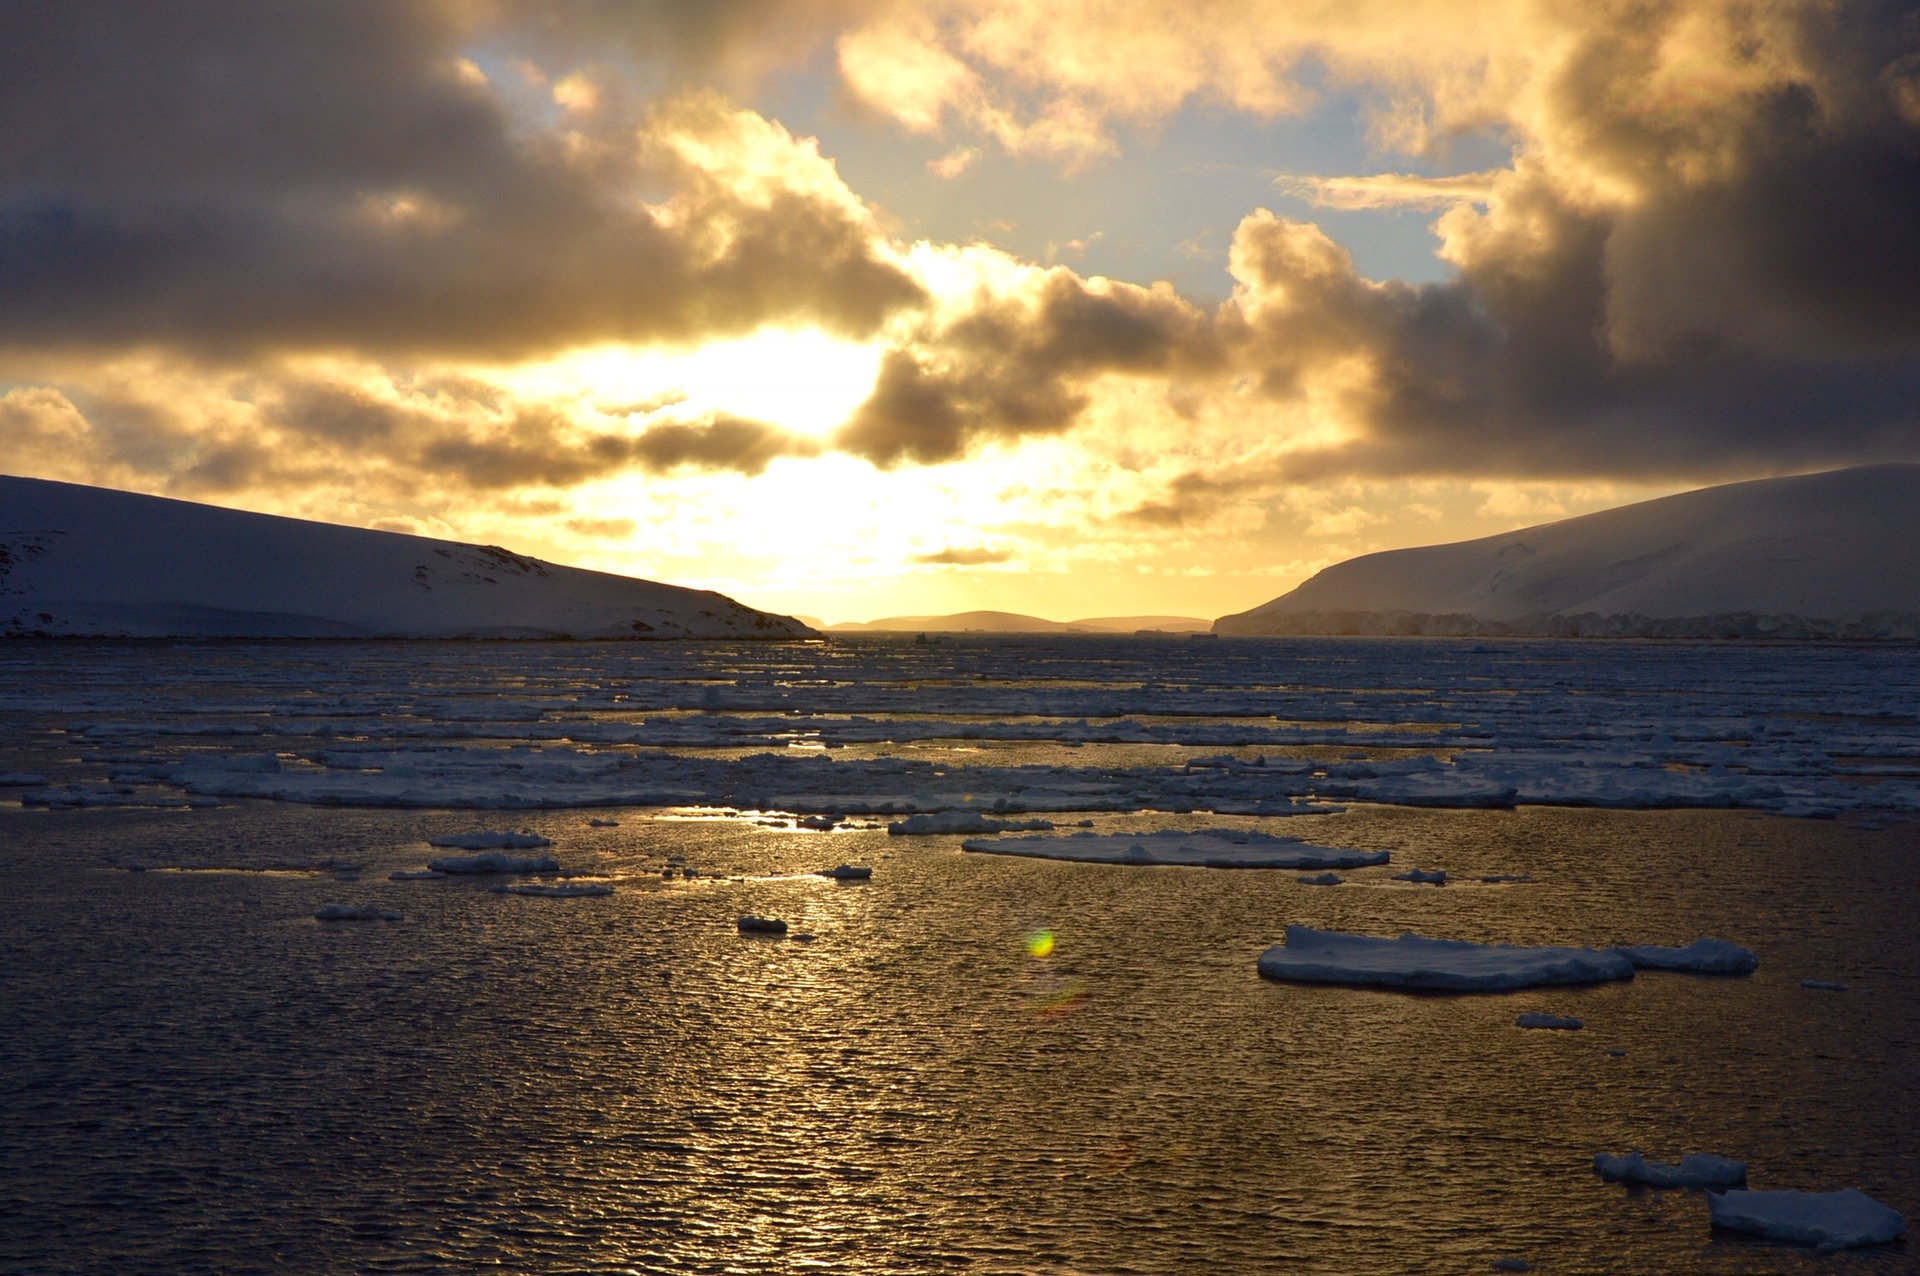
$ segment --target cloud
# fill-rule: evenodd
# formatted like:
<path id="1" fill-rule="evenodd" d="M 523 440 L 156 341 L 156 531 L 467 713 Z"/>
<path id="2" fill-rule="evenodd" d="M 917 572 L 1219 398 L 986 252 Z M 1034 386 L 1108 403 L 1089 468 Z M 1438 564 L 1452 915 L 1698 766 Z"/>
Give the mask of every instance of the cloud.
<path id="1" fill-rule="evenodd" d="M 1015 556 L 1012 550 L 977 547 L 947 547 L 935 552 L 909 555 L 909 561 L 917 564 L 967 566 L 996 564 L 1011 561 Z"/>
<path id="2" fill-rule="evenodd" d="M 1274 181 L 1278 188 L 1320 207 L 1350 210 L 1407 208 L 1444 209 L 1463 202 L 1485 204 L 1490 199 L 1498 172 L 1482 172 L 1433 177 L 1404 174 L 1383 174 L 1364 176 L 1318 176 L 1284 175 Z"/>
<path id="3" fill-rule="evenodd" d="M 599 122 L 526 120 L 463 52 L 487 32 L 461 15 L 482 9 L 423 0 L 350 0 L 316 7 L 204 1 L 98 10 L 82 5 L 28 6 L 0 44 L 0 232 L 0 345 L 41 348 L 164 345 L 225 358 L 302 349 L 519 358 L 590 341 L 689 341 L 777 322 L 867 337 L 894 311 L 922 303 L 918 288 L 881 252 L 871 215 L 809 142 L 710 93 L 674 94 L 630 119 L 602 104 L 595 79 L 561 79 L 579 113 L 607 117 Z"/>

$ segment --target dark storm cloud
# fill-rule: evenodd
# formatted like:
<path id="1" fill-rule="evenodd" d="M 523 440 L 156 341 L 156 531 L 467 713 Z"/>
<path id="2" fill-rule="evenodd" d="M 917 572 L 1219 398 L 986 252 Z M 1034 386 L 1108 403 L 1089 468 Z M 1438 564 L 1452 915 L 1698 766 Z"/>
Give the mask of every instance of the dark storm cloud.
<path id="1" fill-rule="evenodd" d="M 0 72 L 0 343 L 16 346 L 165 344 L 221 350 L 347 348 L 383 355 L 423 350 L 511 357 L 589 340 L 702 337 L 780 319 L 863 336 L 893 310 L 921 299 L 917 285 L 874 255 L 868 226 L 831 193 L 797 187 L 737 198 L 719 181 L 702 184 L 678 224 L 662 224 L 635 204 L 635 181 L 675 181 L 671 157 L 640 155 L 624 132 L 591 155 L 558 134 L 522 127 L 460 61 L 466 42 L 488 33 L 462 19 L 467 7 L 433 0 L 283 4 L 206 0 L 148 4 L 7 4 Z"/>
<path id="2" fill-rule="evenodd" d="M 873 394 L 835 439 L 838 446 L 886 466 L 905 461 L 929 463 L 957 458 L 980 439 L 1061 432 L 1075 423 L 1088 402 L 1080 383 L 1101 373 L 1163 375 L 1224 367 L 1224 348 L 1206 315 L 1165 288 L 1144 289 L 1122 285 L 1096 286 L 1061 269 L 1047 272 L 1031 290 L 987 299 L 919 344 L 924 354 L 895 349 L 885 357 Z"/>
<path id="3" fill-rule="evenodd" d="M 1264 463 L 1264 475 L 1192 476 L 1194 487 L 1135 509 L 1132 520 L 1177 525 L 1206 503 L 1211 481 L 1276 484 L 1334 474 L 1725 475 L 1920 456 L 1920 4 L 1774 6 L 1656 3 L 1586 25 L 1544 84 L 1514 170 L 1495 180 L 1483 215 L 1463 206 L 1441 222 L 1459 275 L 1427 286 L 1366 281 L 1318 228 L 1258 213 L 1234 237 L 1235 300 L 1210 316 L 1176 301 L 1093 295 L 1067 275 L 1049 281 L 1047 301 L 1025 310 L 996 301 L 887 363 L 874 395 L 839 442 L 878 461 L 948 459 L 977 438 L 1066 430 L 1084 413 L 1086 379 L 1099 371 L 1201 373 L 1251 384 L 1273 405 L 1332 404 L 1354 441 Z M 1673 54 L 1701 25 L 1723 24 L 1732 67 L 1697 75 Z M 1332 386 L 1329 368 L 1365 366 L 1365 384 Z"/>

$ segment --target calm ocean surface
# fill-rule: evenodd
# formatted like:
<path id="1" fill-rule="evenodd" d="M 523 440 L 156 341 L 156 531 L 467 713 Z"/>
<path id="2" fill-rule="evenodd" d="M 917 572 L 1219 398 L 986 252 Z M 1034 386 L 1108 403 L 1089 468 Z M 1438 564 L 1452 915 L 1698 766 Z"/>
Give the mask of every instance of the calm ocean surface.
<path id="1" fill-rule="evenodd" d="M 1511 1255 L 1545 1272 L 1894 1272 L 1915 1270 L 1914 1241 L 1825 1257 L 1711 1231 L 1700 1193 L 1627 1190 L 1590 1172 L 1595 1152 L 1718 1153 L 1746 1160 L 1753 1188 L 1860 1189 L 1920 1222 L 1920 824 L 1915 821 L 1920 653 L 1889 649 L 1632 644 L 951 640 L 750 647 L 553 644 L 8 644 L 0 647 L 0 1271 L 21 1272 L 423 1271 L 845 1273 L 1484 1272 Z M 1290 924 L 1512 943 L 1680 943 L 1710 935 L 1753 948 L 1760 970 L 1734 979 L 1652 973 L 1600 987 L 1447 997 L 1263 982 L 1254 961 Z M 890 810 L 996 806 L 1108 831 L 1250 827 L 1394 855 L 1335 888 L 1301 886 L 1295 872 L 1106 866 L 962 853 L 959 836 L 889 837 Z M 570 900 L 501 895 L 483 878 L 389 881 L 433 856 L 427 838 L 488 828 L 542 833 L 564 867 L 615 892 Z M 812 941 L 742 936 L 741 914 L 780 917 Z M 401 921 L 316 922 L 325 903 L 376 905 Z M 1526 1010 L 1578 1015 L 1583 1032 L 1520 1031 Z M 1444 889 L 1390 880 L 1414 865 L 1453 873 Z M 873 866 L 865 884 L 814 875 L 841 862 Z M 1334 814 L 1276 815 L 1287 803 L 1343 806 Z"/>

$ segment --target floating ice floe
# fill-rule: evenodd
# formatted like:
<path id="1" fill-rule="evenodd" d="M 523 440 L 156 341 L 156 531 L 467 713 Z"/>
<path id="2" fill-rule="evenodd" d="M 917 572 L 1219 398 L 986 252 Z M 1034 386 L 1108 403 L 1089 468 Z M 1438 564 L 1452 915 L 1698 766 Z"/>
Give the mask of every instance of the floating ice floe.
<path id="1" fill-rule="evenodd" d="M 493 851 L 475 855 L 441 857 L 429 861 L 429 869 L 443 874 L 512 873 L 548 873 L 560 871 L 558 863 L 551 855 L 516 856 L 500 851 Z"/>
<path id="2" fill-rule="evenodd" d="M 972 834 L 1053 830 L 1055 826 L 1051 821 L 1043 819 L 1006 820 L 990 817 L 973 810 L 952 810 L 913 815 L 887 825 L 887 833 L 892 836 L 947 834 Z"/>
<path id="3" fill-rule="evenodd" d="M 1504 1257 L 1494 1260 L 1491 1264 L 1492 1270 L 1500 1272 L 1529 1272 L 1533 1270 L 1533 1264 L 1527 1259 L 1520 1257 Z"/>
<path id="4" fill-rule="evenodd" d="M 1110 864 L 1195 866 L 1216 868 L 1349 869 L 1389 863 L 1391 854 L 1313 845 L 1297 839 L 1241 830 L 1206 830 L 1191 832 L 1172 830 L 1138 834 L 1106 834 L 1078 833 L 1066 836 L 987 839 L 968 839 L 961 844 L 964 851 Z"/>
<path id="5" fill-rule="evenodd" d="M 1506 884 L 1529 883 L 1535 881 L 1530 874 L 1484 874 L 1478 880 L 1484 884 Z"/>
<path id="6" fill-rule="evenodd" d="M 316 910 L 314 918 L 321 921 L 378 920 L 393 922 L 402 921 L 402 913 L 392 910 L 383 910 L 373 906 L 358 906 L 343 904 L 325 904 Z"/>
<path id="7" fill-rule="evenodd" d="M 1525 1029 L 1570 1030 L 1584 1030 L 1584 1021 L 1576 1017 L 1557 1015 L 1545 1012 L 1526 1012 L 1517 1016 L 1515 1022 L 1516 1026 Z"/>
<path id="8" fill-rule="evenodd" d="M 1624 1155 L 1596 1154 L 1593 1159 L 1593 1172 L 1610 1181 L 1639 1184 L 1660 1188 L 1723 1188 L 1746 1182 L 1747 1170 L 1744 1162 L 1712 1154 L 1701 1153 L 1687 1155 L 1676 1165 L 1646 1161 L 1640 1153 L 1632 1152 Z"/>
<path id="9" fill-rule="evenodd" d="M 841 822 L 839 817 L 828 815 L 817 815 L 804 817 L 796 821 L 798 827 L 819 831 L 830 831 Z"/>
<path id="10" fill-rule="evenodd" d="M 0 772 L 0 787 L 32 787 L 46 785 L 47 781 L 44 776 L 38 774 L 21 772 Z"/>
<path id="11" fill-rule="evenodd" d="M 1855 1189 L 1821 1193 L 1793 1191 L 1731 1191 L 1707 1194 L 1712 1225 L 1792 1243 L 1813 1246 L 1824 1253 L 1855 1246 L 1888 1243 L 1898 1238 L 1905 1230 L 1904 1218 L 1897 1212 Z"/>
<path id="12" fill-rule="evenodd" d="M 470 833 L 447 835 L 430 839 L 429 846 L 480 851 L 504 849 L 527 849 L 552 845 L 551 840 L 532 832 L 480 831 Z"/>
<path id="13" fill-rule="evenodd" d="M 1296 879 L 1299 884 L 1314 886 L 1330 886 L 1342 884 L 1344 880 L 1335 872 L 1324 872 L 1316 874 L 1304 875 Z"/>
<path id="14" fill-rule="evenodd" d="M 1295 982 L 1334 983 L 1455 991 L 1498 991 L 1544 985 L 1596 983 L 1633 977 L 1633 964 L 1616 952 L 1574 947 L 1520 947 L 1428 938 L 1406 933 L 1394 940 L 1289 925 L 1284 945 L 1271 946 L 1258 959 L 1258 972 L 1267 978 Z"/>
<path id="15" fill-rule="evenodd" d="M 870 867 L 842 864 L 831 869 L 817 870 L 815 875 L 843 881 L 863 881 L 871 879 L 873 871 Z"/>
<path id="16" fill-rule="evenodd" d="M 445 878 L 448 874 L 443 871 L 435 869 L 425 869 L 421 870 L 396 870 L 389 874 L 389 880 L 399 881 L 430 880 Z"/>
<path id="17" fill-rule="evenodd" d="M 619 821 L 610 819 L 593 818 L 589 820 L 589 826 L 596 828 L 610 828 L 619 826 Z"/>
<path id="18" fill-rule="evenodd" d="M 1847 985 L 1835 982 L 1811 978 L 1800 980 L 1800 986 L 1805 989 L 1841 992 L 1847 991 Z"/>
<path id="19" fill-rule="evenodd" d="M 1684 947 L 1664 947 L 1652 945 L 1620 946 L 1613 949 L 1639 968 L 1714 974 L 1743 974 L 1752 972 L 1758 965 L 1758 958 L 1753 952 L 1723 940 L 1702 938 Z"/>
<path id="20" fill-rule="evenodd" d="M 737 919 L 737 928 L 741 933 L 779 935 L 785 936 L 788 931 L 788 924 L 784 920 L 747 915 Z"/>
<path id="21" fill-rule="evenodd" d="M 1397 880 L 1445 886 L 1449 877 L 1445 870 L 1424 870 L 1416 868 L 1406 872 L 1393 875 L 1393 880 Z"/>
<path id="22" fill-rule="evenodd" d="M 561 883 L 555 884 L 528 883 L 508 885 L 504 883 L 491 888 L 494 893 L 546 898 L 572 898 L 609 896 L 615 892 L 611 885 L 593 883 Z"/>

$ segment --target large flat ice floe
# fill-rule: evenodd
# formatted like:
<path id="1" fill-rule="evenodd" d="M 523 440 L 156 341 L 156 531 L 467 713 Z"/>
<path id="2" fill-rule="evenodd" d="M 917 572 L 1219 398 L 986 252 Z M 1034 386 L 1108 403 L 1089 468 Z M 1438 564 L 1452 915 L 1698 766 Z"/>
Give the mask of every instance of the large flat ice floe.
<path id="1" fill-rule="evenodd" d="M 1280 981 L 1365 985 L 1450 991 L 1500 991 L 1544 985 L 1597 983 L 1633 977 L 1633 964 L 1616 952 L 1576 947 L 1521 947 L 1429 938 L 1409 934 L 1387 939 L 1289 925 L 1284 944 L 1268 948 L 1257 961 L 1260 975 Z"/>
<path id="2" fill-rule="evenodd" d="M 1164 831 L 1136 834 L 1104 834 L 1082 833 L 1065 836 L 982 839 L 968 839 L 961 844 L 965 851 L 1093 863 L 1231 868 L 1311 869 L 1349 869 L 1389 863 L 1391 854 L 1314 845 L 1296 839 L 1240 830 L 1203 830 L 1194 832 Z"/>
<path id="3" fill-rule="evenodd" d="M 1849 1247 L 1887 1243 L 1896 1239 L 1906 1230 L 1903 1216 L 1855 1189 L 1821 1193 L 1794 1191 L 1731 1191 L 1707 1195 L 1712 1225 L 1796 1244 L 1809 1245 L 1827 1252 Z"/>

